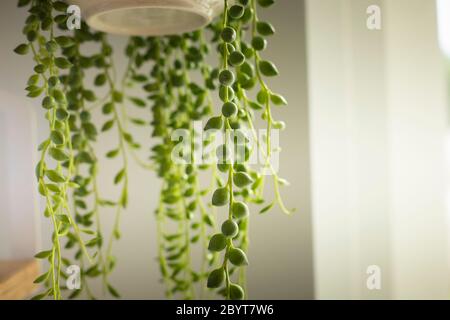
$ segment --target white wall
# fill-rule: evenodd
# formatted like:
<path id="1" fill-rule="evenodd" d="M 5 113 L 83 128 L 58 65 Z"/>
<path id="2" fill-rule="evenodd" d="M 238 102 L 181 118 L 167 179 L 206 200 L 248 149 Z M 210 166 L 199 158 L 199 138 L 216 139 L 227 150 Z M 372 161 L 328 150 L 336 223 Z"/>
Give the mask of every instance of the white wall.
<path id="1" fill-rule="evenodd" d="M 363 0 L 308 0 L 307 5 L 308 68 L 310 107 L 310 136 L 312 172 L 312 202 L 314 234 L 314 255 L 316 294 L 318 298 L 448 298 L 447 231 L 445 200 L 445 154 L 444 143 L 446 128 L 445 69 L 438 46 L 435 2 L 427 0 L 404 1 L 400 0 L 369 1 Z M 366 28 L 366 8 L 375 4 L 382 8 L 382 30 L 371 31 Z M 366 270 L 369 265 L 378 265 L 382 272 L 382 290 L 369 291 L 366 286 Z"/>
<path id="2" fill-rule="evenodd" d="M 430 1 L 387 1 L 385 5 L 387 26 L 393 28 L 386 36 L 386 55 L 389 74 L 387 85 L 387 95 L 389 112 L 390 146 L 390 163 L 392 182 L 391 188 L 392 232 L 393 293 L 395 297 L 416 298 L 448 298 L 449 288 L 447 239 L 448 227 L 446 208 L 445 151 L 447 127 L 446 92 L 446 69 L 438 46 L 435 4 Z"/>

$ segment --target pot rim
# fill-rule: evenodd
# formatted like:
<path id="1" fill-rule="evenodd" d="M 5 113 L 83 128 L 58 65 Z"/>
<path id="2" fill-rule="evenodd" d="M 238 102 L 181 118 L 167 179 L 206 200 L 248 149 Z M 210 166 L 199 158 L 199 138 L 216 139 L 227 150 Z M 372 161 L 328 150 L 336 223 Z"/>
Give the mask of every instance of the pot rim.
<path id="1" fill-rule="evenodd" d="M 144 36 L 153 36 L 178 34 L 196 30 L 211 22 L 214 17 L 220 13 L 222 1 L 212 0 L 87 0 L 72 0 L 71 3 L 79 5 L 87 23 L 93 28 L 97 30 L 113 34 Z M 137 26 L 126 27 L 125 25 L 110 23 L 104 21 L 105 16 L 111 15 L 123 11 L 125 16 L 131 14 L 136 10 L 165 10 L 179 13 L 182 24 L 173 24 L 172 26 L 158 25 L 151 26 L 147 25 L 141 27 Z M 184 15 L 182 20 L 181 15 Z"/>

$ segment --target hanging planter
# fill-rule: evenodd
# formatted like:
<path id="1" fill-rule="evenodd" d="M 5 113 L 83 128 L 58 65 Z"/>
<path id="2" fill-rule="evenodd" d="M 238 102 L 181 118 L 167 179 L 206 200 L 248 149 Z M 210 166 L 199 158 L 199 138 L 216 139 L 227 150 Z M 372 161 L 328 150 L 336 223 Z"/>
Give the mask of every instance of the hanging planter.
<path id="1" fill-rule="evenodd" d="M 229 299 L 246 299 L 246 276 L 249 217 L 255 213 L 250 213 L 249 204 L 260 206 L 259 211 L 264 214 L 277 204 L 283 212 L 290 213 L 281 200 L 280 187 L 287 182 L 280 178 L 270 161 L 274 148 L 271 139 L 271 131 L 284 129 L 284 122 L 275 120 L 272 114 L 272 107 L 286 105 L 286 99 L 270 89 L 268 79 L 279 75 L 275 64 L 263 58 L 268 38 L 276 32 L 271 24 L 258 18 L 257 11 L 272 6 L 274 0 L 238 0 L 235 5 L 225 1 L 174 0 L 170 1 L 143 0 L 116 1 L 108 0 L 70 1 L 80 6 L 88 24 L 82 22 L 81 29 L 67 30 L 67 3 L 53 0 L 19 0 L 19 7 L 28 6 L 29 14 L 23 31 L 27 41 L 16 48 L 15 53 L 32 55 L 36 65 L 27 83 L 27 96 L 41 101 L 43 115 L 48 120 L 49 134 L 39 147 L 41 156 L 36 168 L 36 177 L 46 208 L 43 213 L 53 224 L 52 246 L 35 257 L 49 260 L 49 269 L 35 280 L 48 288 L 34 298 L 61 299 L 66 288 L 63 284 L 68 266 L 77 265 L 81 267 L 81 290 L 68 291 L 67 296 L 72 299 L 83 292 L 90 298 L 95 298 L 88 285 L 93 278 L 101 278 L 107 293 L 120 298 L 119 291 L 111 284 L 110 275 L 115 268 L 114 243 L 121 238 L 120 220 L 128 205 L 128 163 L 135 160 L 144 169 L 154 170 L 162 182 L 159 202 L 156 206 L 158 261 L 167 296 L 188 299 L 205 297 L 205 293 L 212 292 Z M 107 33 L 131 34 L 125 49 L 127 68 L 123 76 L 117 76 Z M 133 134 L 134 127 L 146 127 L 156 144 L 152 145 L 148 161 L 138 158 L 136 150 L 149 146 L 149 142 L 136 140 Z M 100 162 L 115 159 L 122 164 L 110 181 L 99 181 Z M 100 134 L 114 131 L 117 139 L 106 154 L 98 154 L 94 144 Z M 103 229 L 101 212 L 106 208 L 114 208 L 116 213 L 112 230 Z M 117 199 L 106 199 L 102 194 L 103 183 L 112 183 L 120 190 Z M 127 113 L 132 106 L 147 110 L 152 122 L 132 117 Z M 202 261 L 200 267 L 194 266 L 191 253 L 194 246 L 202 247 Z M 266 134 L 261 138 L 256 132 L 255 117 L 261 117 L 266 123 Z M 264 185 L 270 178 L 274 187 L 274 197 L 264 195 Z M 250 163 L 251 154 L 262 154 L 263 160 L 259 166 Z M 206 62 L 209 55 L 214 55 L 221 63 L 213 67 Z M 87 45 L 97 47 L 97 53 L 86 55 L 82 50 Z M 210 182 L 205 185 L 199 179 L 201 171 L 209 174 Z M 194 121 L 203 121 L 204 132 L 195 132 Z M 93 122 L 92 113 L 99 113 L 104 119 L 101 123 Z M 199 159 L 195 157 L 197 149 L 209 150 Z M 222 142 L 211 149 L 217 135 L 222 135 Z M 103 98 L 93 87 L 108 92 Z M 140 90 L 140 94 L 130 94 L 129 87 Z M 215 94 L 221 101 L 219 106 L 213 103 Z M 94 78 L 87 77 L 87 71 L 95 74 Z M 194 140 L 199 136 L 210 138 Z"/>
<path id="2" fill-rule="evenodd" d="M 220 14 L 223 8 L 223 0 L 72 0 L 68 2 L 79 6 L 85 17 L 87 23 L 93 28 L 105 32 L 115 34 L 152 36 L 177 34 L 197 30 L 210 23 L 214 18 Z"/>

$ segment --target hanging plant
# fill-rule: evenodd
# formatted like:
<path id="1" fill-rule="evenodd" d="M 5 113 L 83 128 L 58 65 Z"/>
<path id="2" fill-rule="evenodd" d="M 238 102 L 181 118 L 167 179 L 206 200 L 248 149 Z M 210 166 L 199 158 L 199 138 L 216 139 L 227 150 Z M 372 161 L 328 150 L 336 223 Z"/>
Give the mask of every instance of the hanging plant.
<path id="1" fill-rule="evenodd" d="M 272 131 L 285 129 L 284 122 L 273 119 L 271 107 L 288 104 L 284 98 L 270 89 L 267 79 L 279 75 L 276 66 L 262 56 L 269 38 L 275 31 L 271 24 L 258 18 L 258 10 L 270 7 L 275 0 L 241 0 L 231 3 L 225 0 L 221 18 L 200 30 L 179 35 L 139 37 L 131 36 L 124 51 L 128 62 L 124 75 L 118 78 L 112 55 L 113 51 L 106 34 L 91 30 L 85 23 L 71 32 L 67 27 L 67 4 L 61 1 L 45 0 L 19 0 L 19 7 L 29 7 L 23 31 L 27 41 L 14 49 L 17 54 L 31 54 L 36 65 L 26 85 L 27 96 L 42 100 L 43 115 L 49 124 L 48 137 L 38 146 L 41 156 L 36 168 L 37 185 L 45 203 L 44 215 L 52 222 L 51 247 L 37 254 L 36 258 L 48 260 L 48 270 L 34 281 L 47 287 L 36 299 L 50 297 L 61 299 L 66 286 L 61 282 L 68 277 L 66 267 L 79 265 L 81 273 L 81 288 L 66 294 L 71 299 L 83 292 L 90 298 L 96 298 L 89 285 L 93 278 L 100 278 L 106 292 L 115 297 L 120 297 L 118 290 L 111 284 L 109 277 L 115 268 L 114 243 L 121 238 L 120 222 L 128 203 L 128 162 L 135 161 L 145 170 L 153 170 L 161 181 L 159 201 L 155 206 L 158 261 L 167 296 L 188 299 L 205 298 L 214 292 L 228 299 L 243 299 L 247 297 L 246 272 L 249 235 L 250 204 L 260 206 L 260 213 L 267 212 L 276 204 L 286 213 L 290 213 L 281 199 L 280 185 L 288 183 L 279 177 L 271 162 L 274 148 L 271 141 Z M 118 159 L 120 166 L 111 181 L 99 181 L 98 174 L 104 159 Z M 107 131 L 115 131 L 116 141 L 105 155 L 98 154 L 95 146 L 98 136 Z M 103 230 L 101 212 L 107 208 L 116 210 L 111 232 Z M 148 128 L 154 145 L 136 141 L 133 135 L 134 127 Z M 102 195 L 103 183 L 113 183 L 118 189 L 118 198 L 106 200 Z M 273 179 L 274 199 L 268 200 L 264 194 L 266 174 Z M 261 138 L 256 130 L 255 119 L 258 115 L 266 122 L 266 133 Z M 148 110 L 148 117 L 134 118 L 128 114 L 131 107 Z M 196 245 L 202 248 L 200 267 L 194 263 L 192 251 Z M 145 147 L 151 150 L 148 160 L 141 159 L 136 151 Z M 249 161 L 255 155 L 263 156 L 263 165 L 257 166 Z M 97 123 L 91 114 L 101 112 L 104 121 Z M 210 182 L 205 185 L 200 176 L 209 174 Z M 83 50 L 87 45 L 97 52 L 88 54 Z M 212 56 L 220 63 L 216 66 L 208 64 Z M 195 121 L 203 122 L 203 131 L 196 128 Z"/>

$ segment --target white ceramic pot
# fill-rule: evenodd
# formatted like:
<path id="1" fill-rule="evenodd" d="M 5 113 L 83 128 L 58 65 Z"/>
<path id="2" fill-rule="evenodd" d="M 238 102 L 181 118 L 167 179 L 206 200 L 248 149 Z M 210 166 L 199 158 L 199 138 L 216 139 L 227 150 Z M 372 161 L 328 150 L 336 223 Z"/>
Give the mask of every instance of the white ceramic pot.
<path id="1" fill-rule="evenodd" d="M 202 27 L 210 22 L 215 17 L 220 14 L 223 7 L 223 0 L 68 0 L 69 4 L 74 4 L 80 6 L 82 18 L 93 28 L 107 33 L 129 35 L 169 35 L 192 31 Z"/>

